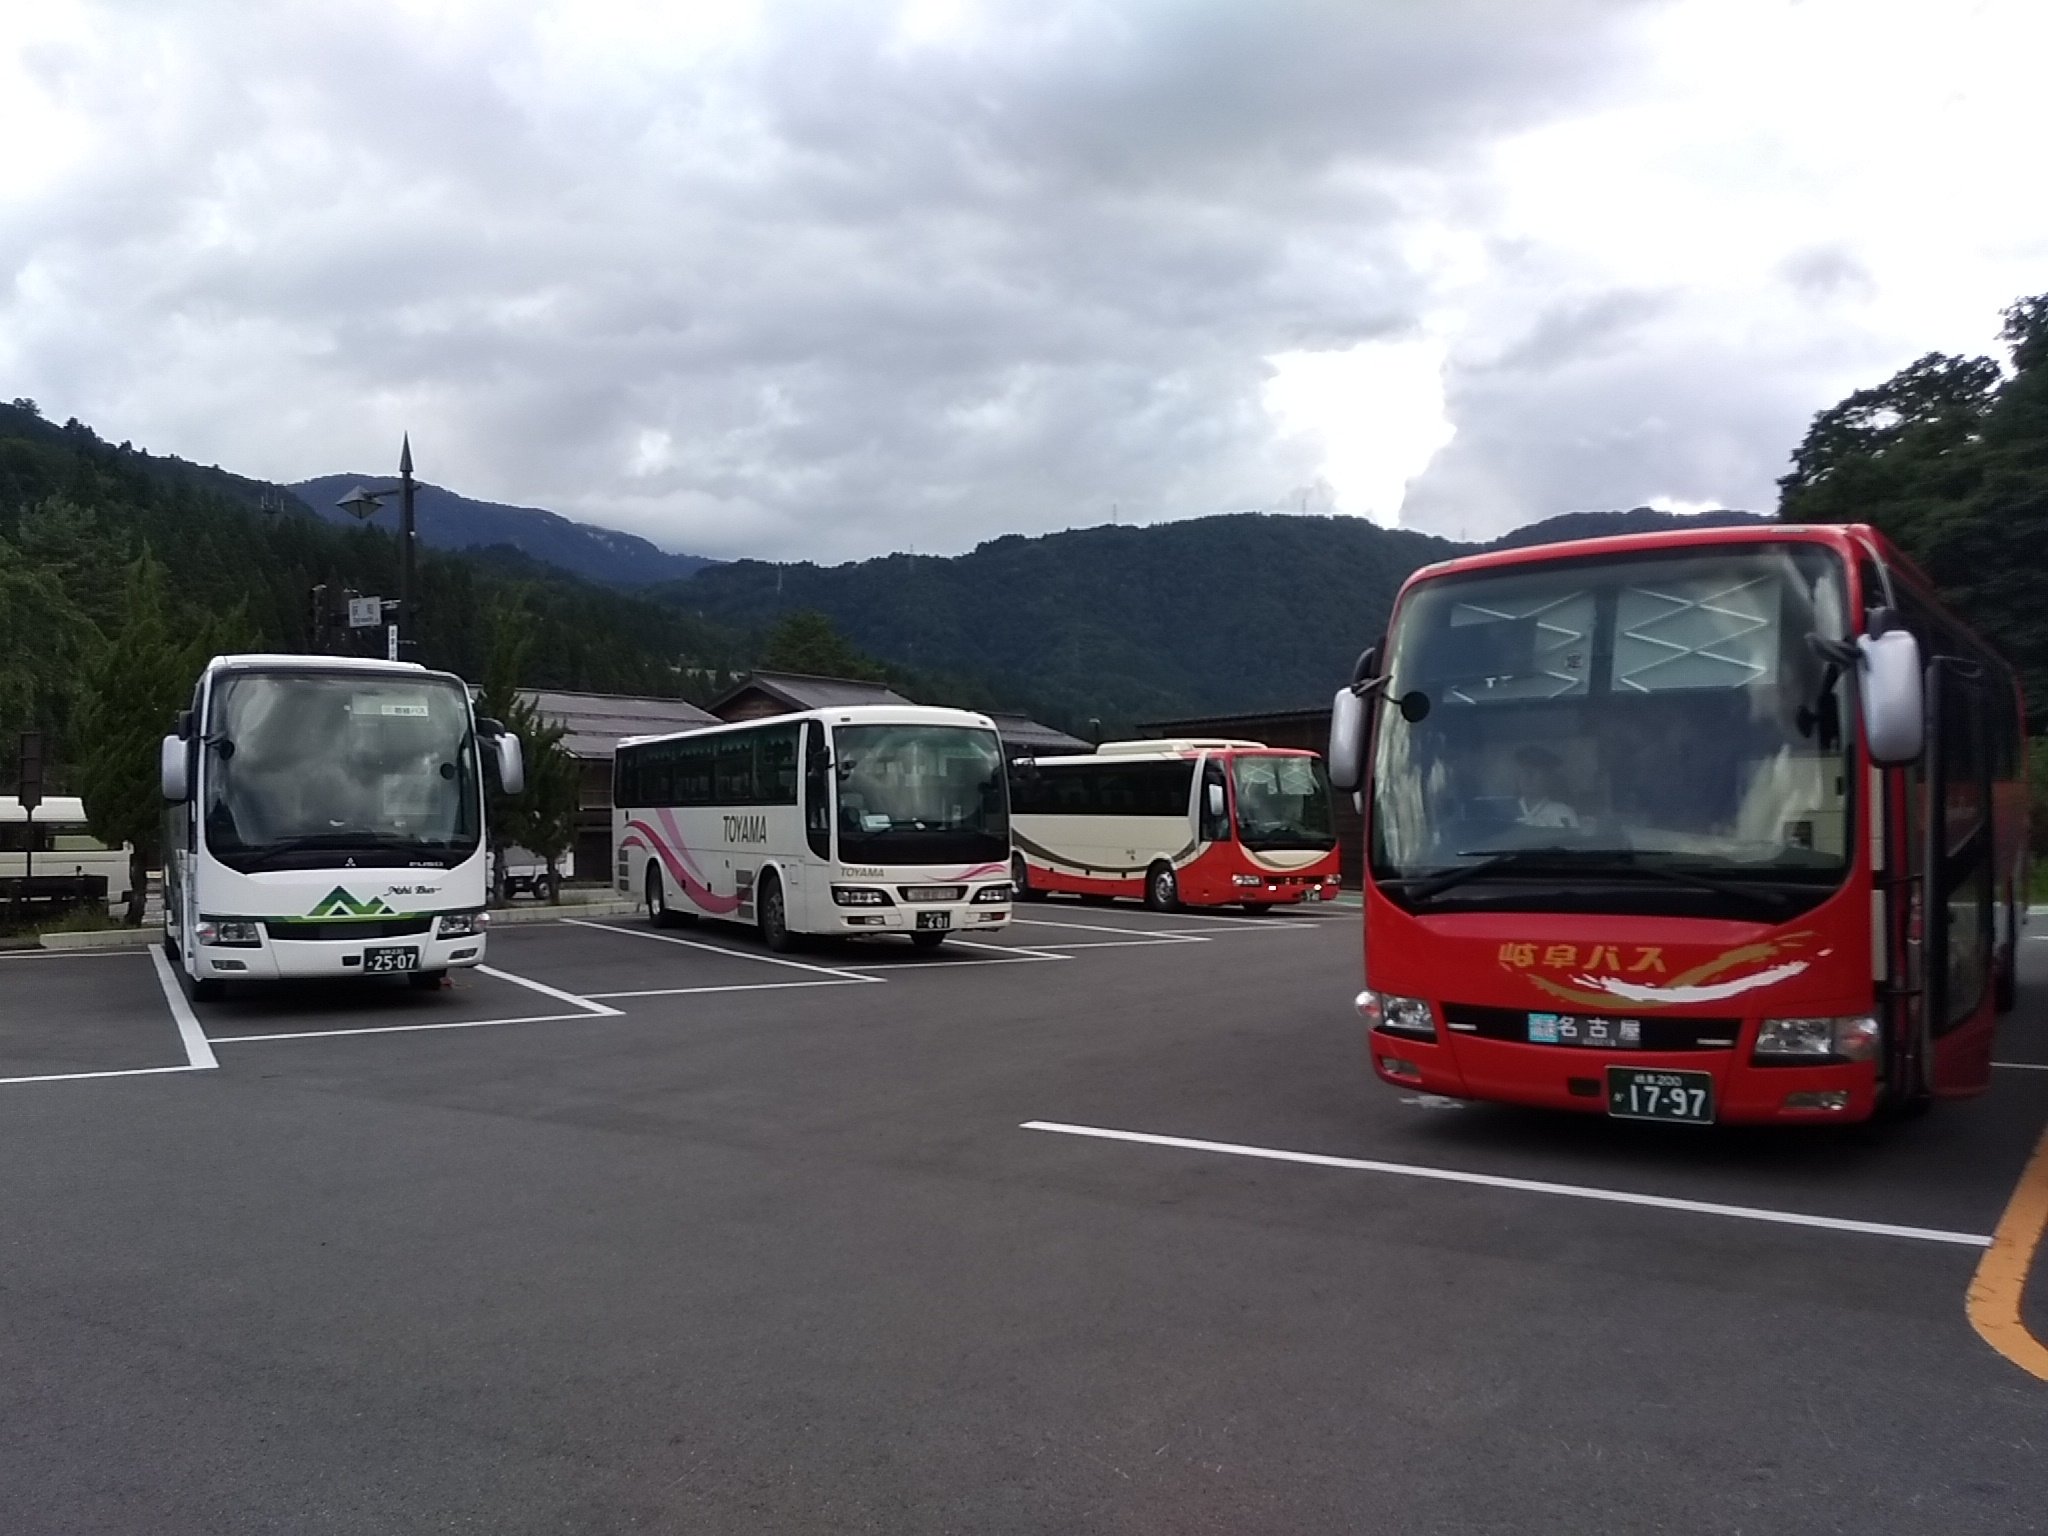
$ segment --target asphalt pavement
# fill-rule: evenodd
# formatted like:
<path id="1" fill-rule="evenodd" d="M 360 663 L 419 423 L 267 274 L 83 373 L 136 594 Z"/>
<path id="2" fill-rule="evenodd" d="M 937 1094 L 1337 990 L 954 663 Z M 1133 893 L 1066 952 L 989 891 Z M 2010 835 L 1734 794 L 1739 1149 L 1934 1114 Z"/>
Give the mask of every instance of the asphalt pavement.
<path id="1" fill-rule="evenodd" d="M 0 1532 L 1279 1532 L 2022 1532 L 2048 1529 L 2048 1387 L 1984 1345 L 1965 1318 L 1964 1293 L 2048 1114 L 2048 980 L 2048 943 L 2029 939 L 1994 1092 L 1905 1125 L 1794 1132 L 1642 1126 L 1433 1101 L 1372 1080 L 1349 1001 L 1359 982 L 1358 914 L 1346 908 L 1246 919 L 1055 902 L 1023 907 L 1010 932 L 929 955 L 875 944 L 775 957 L 731 929 L 661 930 L 619 917 L 501 931 L 490 966 L 435 994 L 376 984 L 260 990 L 179 1012 L 147 952 L 0 959 Z M 2048 1284 L 2034 1280 L 2026 1317 L 2048 1339 Z"/>

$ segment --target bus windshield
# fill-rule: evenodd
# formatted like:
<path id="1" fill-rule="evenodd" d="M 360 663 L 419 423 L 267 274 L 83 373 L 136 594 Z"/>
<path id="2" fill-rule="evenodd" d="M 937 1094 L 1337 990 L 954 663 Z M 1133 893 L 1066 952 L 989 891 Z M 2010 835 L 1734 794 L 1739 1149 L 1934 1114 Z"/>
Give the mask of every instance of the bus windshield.
<path id="1" fill-rule="evenodd" d="M 474 854 L 480 840 L 479 784 L 468 702 L 462 686 L 444 678 L 338 673 L 237 673 L 221 678 L 213 692 L 205 741 L 209 757 L 201 812 L 207 848 L 225 865 L 244 872 L 353 863 L 372 866 L 451 866 Z"/>
<path id="2" fill-rule="evenodd" d="M 1009 859 L 1008 806 L 1003 757 L 995 734 L 987 729 L 921 724 L 838 726 L 834 732 L 840 858 L 846 863 L 902 864 L 999 862 Z"/>
<path id="3" fill-rule="evenodd" d="M 1238 840 L 1249 849 L 1332 849 L 1336 842 L 1327 777 L 1321 761 L 1313 756 L 1236 755 L 1232 769 L 1235 791 Z"/>
<path id="4" fill-rule="evenodd" d="M 1814 643 L 1847 634 L 1843 573 L 1835 556 L 1820 546 L 1788 542 L 1547 562 L 1424 581 L 1403 600 L 1390 641 L 1388 702 L 1380 709 L 1373 778 L 1371 873 L 1397 898 L 1429 899 L 1456 888 L 1466 902 L 1502 894 L 1491 874 L 1539 877 L 1569 903 L 1572 880 L 1670 885 L 1690 874 L 1695 895 L 1738 881 L 1832 887 L 1844 875 L 1851 851 L 1851 766 L 1846 690 Z"/>

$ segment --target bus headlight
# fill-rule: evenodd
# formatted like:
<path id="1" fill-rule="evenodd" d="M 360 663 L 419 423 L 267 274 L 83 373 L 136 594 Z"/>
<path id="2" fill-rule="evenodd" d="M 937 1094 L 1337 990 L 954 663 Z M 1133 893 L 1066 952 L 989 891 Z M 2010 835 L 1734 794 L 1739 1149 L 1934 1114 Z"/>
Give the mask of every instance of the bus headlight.
<path id="1" fill-rule="evenodd" d="M 442 913 L 437 919 L 436 938 L 447 939 L 474 936 L 481 932 L 487 921 L 487 915 L 480 911 Z"/>
<path id="2" fill-rule="evenodd" d="M 1367 990 L 1360 993 L 1356 1000 L 1357 1009 L 1370 1028 L 1410 1035 L 1432 1040 L 1436 1038 L 1436 1029 L 1431 1006 L 1424 1000 Z"/>
<path id="3" fill-rule="evenodd" d="M 200 945 L 222 947 L 259 947 L 262 941 L 260 924 L 256 920 L 201 916 L 194 926 L 194 937 Z"/>
<path id="4" fill-rule="evenodd" d="M 882 888 L 834 885 L 831 889 L 835 904 L 842 907 L 877 907 L 894 905 L 893 899 L 887 891 Z"/>
<path id="5" fill-rule="evenodd" d="M 1795 1019 L 1765 1019 L 1761 1025 L 1752 1059 L 1788 1062 L 1839 1060 L 1859 1062 L 1875 1059 L 1880 1048 L 1881 1032 L 1877 1021 L 1868 1015 Z"/>
<path id="6" fill-rule="evenodd" d="M 1012 901 L 1012 886 L 1007 882 L 1001 882 L 981 888 L 973 897 L 970 904 L 989 905 L 1006 903 Z"/>

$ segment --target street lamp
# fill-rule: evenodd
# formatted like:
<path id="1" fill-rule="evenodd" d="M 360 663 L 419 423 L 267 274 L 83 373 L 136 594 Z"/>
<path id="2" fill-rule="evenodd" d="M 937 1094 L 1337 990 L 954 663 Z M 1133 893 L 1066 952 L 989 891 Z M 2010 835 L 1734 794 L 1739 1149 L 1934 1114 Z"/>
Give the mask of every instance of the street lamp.
<path id="1" fill-rule="evenodd" d="M 401 560 L 398 618 L 401 625 L 411 625 L 414 619 L 412 604 L 416 535 L 415 512 L 415 486 L 408 432 L 403 439 L 399 466 L 400 482 L 396 489 L 401 497 Z M 364 523 L 382 509 L 382 499 L 391 495 L 394 487 L 386 486 L 374 491 L 359 485 L 337 503 L 339 507 Z"/>

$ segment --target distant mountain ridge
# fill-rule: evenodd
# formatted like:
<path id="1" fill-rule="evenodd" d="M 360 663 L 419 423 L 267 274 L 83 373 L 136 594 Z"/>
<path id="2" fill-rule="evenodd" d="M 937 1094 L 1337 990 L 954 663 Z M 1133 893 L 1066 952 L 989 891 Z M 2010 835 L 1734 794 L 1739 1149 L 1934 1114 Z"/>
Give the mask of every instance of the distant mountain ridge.
<path id="1" fill-rule="evenodd" d="M 1545 520 L 1483 547 L 1346 517 L 1243 513 L 1140 526 L 1100 526 L 1035 537 L 1006 535 L 956 557 L 893 555 L 833 567 L 742 560 L 716 566 L 649 594 L 708 621 L 759 632 L 793 609 L 822 611 L 861 650 L 899 666 L 973 673 L 1003 693 L 1071 725 L 1093 716 L 1116 722 L 1319 704 L 1346 678 L 1359 651 L 1379 637 L 1399 585 L 1415 568 L 1479 550 L 1664 528 L 1767 520 L 1739 511 L 1683 516 L 1640 507 L 1632 511 L 1576 513 Z"/>
<path id="2" fill-rule="evenodd" d="M 533 560 L 583 578 L 616 587 L 641 588 L 686 578 L 714 562 L 701 557 L 667 551 L 638 536 L 575 521 L 548 510 L 480 501 L 423 481 L 417 482 L 416 515 L 420 543 L 437 548 L 464 550 L 510 548 Z M 288 488 L 325 521 L 347 525 L 355 520 L 335 504 L 360 484 L 378 490 L 396 484 L 390 475 L 335 474 L 299 481 Z M 397 496 L 389 497 L 378 522 L 396 528 Z"/>

